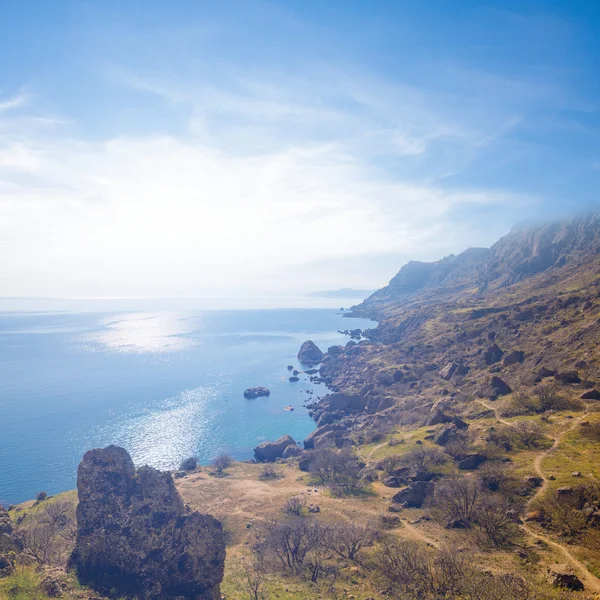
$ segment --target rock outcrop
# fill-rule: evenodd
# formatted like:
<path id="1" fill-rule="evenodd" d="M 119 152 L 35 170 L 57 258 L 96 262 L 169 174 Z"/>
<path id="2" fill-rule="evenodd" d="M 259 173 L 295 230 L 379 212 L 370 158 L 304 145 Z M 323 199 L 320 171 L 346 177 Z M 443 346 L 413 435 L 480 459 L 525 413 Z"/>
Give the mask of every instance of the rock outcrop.
<path id="1" fill-rule="evenodd" d="M 254 457 L 257 462 L 273 462 L 278 458 L 282 457 L 284 452 L 288 446 L 296 446 L 296 443 L 290 435 L 286 435 L 273 442 L 263 442 L 254 448 Z"/>
<path id="2" fill-rule="evenodd" d="M 422 481 L 416 481 L 405 488 L 401 490 L 392 497 L 392 502 L 402 504 L 407 507 L 412 508 L 420 508 L 425 501 L 425 499 L 434 491 L 434 485 L 432 482 Z"/>
<path id="3" fill-rule="evenodd" d="M 243 396 L 247 399 L 253 399 L 259 397 L 270 396 L 270 390 L 265 387 L 259 386 L 252 388 L 246 389 Z"/>
<path id="4" fill-rule="evenodd" d="M 14 534 L 12 519 L 6 510 L 0 504 L 0 578 L 13 574 L 14 568 L 13 553 L 19 550 L 19 545 L 17 539 Z"/>
<path id="5" fill-rule="evenodd" d="M 136 469 L 127 451 L 116 446 L 88 451 L 79 465 L 77 484 L 79 503 L 77 507 L 78 530 L 75 548 L 70 558 L 69 567 L 74 569 L 82 583 L 99 590 L 115 592 L 120 596 L 134 595 L 144 599 L 189 598 L 196 600 L 215 600 L 220 598 L 220 585 L 223 575 L 225 556 L 225 544 L 221 523 L 209 515 L 185 511 L 183 502 L 176 489 L 170 474 L 148 467 Z"/>
<path id="6" fill-rule="evenodd" d="M 297 356 L 299 361 L 303 364 L 309 366 L 313 366 L 320 363 L 323 359 L 324 355 L 322 351 L 318 348 L 314 342 L 310 340 L 303 343 Z"/>

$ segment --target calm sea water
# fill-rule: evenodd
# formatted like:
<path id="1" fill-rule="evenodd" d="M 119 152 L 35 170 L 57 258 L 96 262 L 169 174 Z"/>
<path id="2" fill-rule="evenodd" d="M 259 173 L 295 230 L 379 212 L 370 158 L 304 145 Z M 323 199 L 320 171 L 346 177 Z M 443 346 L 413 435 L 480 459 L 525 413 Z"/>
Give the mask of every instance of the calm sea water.
<path id="1" fill-rule="evenodd" d="M 77 465 L 86 449 L 114 444 L 125 446 L 136 463 L 164 469 L 176 468 L 182 459 L 195 454 L 204 464 L 223 450 L 240 459 L 250 458 L 255 444 L 289 433 L 299 442 L 315 427 L 303 406 L 310 397 L 305 390 L 314 389 L 314 397 L 327 392 L 325 388 L 311 384 L 303 375 L 298 383 L 289 383 L 288 363 L 297 366 L 296 354 L 302 341 L 310 338 L 323 347 L 348 341 L 337 329 L 373 327 L 372 321 L 344 318 L 332 309 L 283 309 L 279 310 L 155 311 L 112 313 L 83 313 L 33 312 L 0 314 L 0 503 L 20 502 L 43 490 L 53 494 L 75 487 Z M 257 384 L 271 389 L 271 397 L 245 400 L 242 391 Z M 283 410 L 288 403 L 294 406 L 294 412 Z"/>

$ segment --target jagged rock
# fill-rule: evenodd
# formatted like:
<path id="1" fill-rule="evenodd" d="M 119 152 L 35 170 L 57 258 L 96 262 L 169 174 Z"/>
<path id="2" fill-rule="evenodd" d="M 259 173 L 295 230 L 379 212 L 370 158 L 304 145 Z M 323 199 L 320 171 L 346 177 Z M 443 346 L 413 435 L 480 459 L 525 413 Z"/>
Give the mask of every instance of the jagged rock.
<path id="1" fill-rule="evenodd" d="M 319 427 L 306 437 L 304 441 L 304 448 L 308 450 L 309 449 L 315 449 L 317 440 L 324 435 L 330 432 L 336 432 L 336 437 L 342 437 L 346 431 L 346 428 L 342 425 L 338 423 L 332 423 Z"/>
<path id="2" fill-rule="evenodd" d="M 263 442 L 254 448 L 254 457 L 257 462 L 273 462 L 278 458 L 282 457 L 284 450 L 291 445 L 295 446 L 297 444 L 292 437 L 286 434 L 273 442 Z"/>
<path id="3" fill-rule="evenodd" d="M 555 375 L 556 375 L 556 371 L 552 369 L 550 369 L 546 367 L 541 367 L 538 371 L 536 375 L 535 381 L 538 382 L 545 378 L 551 377 Z"/>
<path id="4" fill-rule="evenodd" d="M 344 347 L 340 345 L 335 345 L 337 346 L 332 346 L 328 348 L 327 353 L 331 356 L 336 356 L 342 354 L 344 351 Z"/>
<path id="5" fill-rule="evenodd" d="M 585 392 L 581 395 L 581 399 L 592 400 L 600 400 L 600 393 L 597 389 L 593 389 Z"/>
<path id="6" fill-rule="evenodd" d="M 306 472 L 310 472 L 310 467 L 315 457 L 313 451 L 303 451 L 299 459 L 298 466 L 301 471 Z"/>
<path id="7" fill-rule="evenodd" d="M 578 372 L 574 370 L 569 371 L 565 371 L 556 373 L 555 378 L 558 381 L 565 384 L 575 384 L 582 383 Z"/>
<path id="8" fill-rule="evenodd" d="M 6 554 L 0 553 L 0 578 L 8 577 L 15 573 L 15 565 L 12 556 Z"/>
<path id="9" fill-rule="evenodd" d="M 400 369 L 396 369 L 393 373 L 393 376 L 394 382 L 398 382 L 402 380 L 405 376 L 404 372 Z"/>
<path id="10" fill-rule="evenodd" d="M 452 423 L 460 430 L 464 430 L 468 429 L 469 425 L 463 420 L 457 416 L 453 416 L 452 419 Z"/>
<path id="11" fill-rule="evenodd" d="M 458 466 L 459 470 L 471 470 L 475 469 L 482 463 L 486 460 L 486 456 L 482 454 L 478 453 L 473 453 L 465 456 L 459 461 Z"/>
<path id="12" fill-rule="evenodd" d="M 392 488 L 397 488 L 405 484 L 402 480 L 397 477 L 391 476 L 385 478 L 382 482 L 384 486 Z"/>
<path id="13" fill-rule="evenodd" d="M 481 390 L 482 395 L 491 399 L 495 399 L 502 395 L 506 395 L 512 393 L 511 387 L 503 380 L 497 376 L 493 376 L 485 386 Z"/>
<path id="14" fill-rule="evenodd" d="M 110 446 L 86 452 L 79 466 L 77 484 L 79 500 L 77 511 L 78 530 L 75 548 L 70 558 L 69 567 L 75 570 L 82 583 L 100 590 L 115 592 L 120 596 L 136 595 L 148 599 L 186 597 L 198 600 L 213 600 L 220 597 L 219 587 L 223 577 L 225 554 L 225 543 L 221 524 L 213 517 L 195 512 L 186 512 L 182 501 L 175 488 L 171 475 L 149 467 L 135 468 L 129 455 L 122 447 Z"/>
<path id="15" fill-rule="evenodd" d="M 585 588 L 583 583 L 575 574 L 563 571 L 561 572 L 550 570 L 550 574 L 553 586 L 560 589 L 565 589 L 573 591 L 584 591 Z"/>
<path id="16" fill-rule="evenodd" d="M 434 408 L 429 418 L 426 423 L 427 426 L 431 426 L 446 423 L 452 422 L 452 417 L 446 414 L 439 408 Z"/>
<path id="17" fill-rule="evenodd" d="M 420 508 L 428 496 L 433 492 L 434 486 L 433 482 L 420 481 L 416 481 L 400 491 L 392 497 L 392 501 L 410 508 Z"/>
<path id="18" fill-rule="evenodd" d="M 503 351 L 502 351 L 497 344 L 493 344 L 486 349 L 483 356 L 484 360 L 487 365 L 491 365 L 501 360 L 503 355 Z"/>
<path id="19" fill-rule="evenodd" d="M 244 393 L 244 397 L 248 399 L 253 399 L 258 397 L 269 396 L 270 394 L 270 390 L 261 386 L 252 388 L 246 389 Z"/>
<path id="20" fill-rule="evenodd" d="M 320 363 L 323 359 L 323 353 L 316 345 L 313 341 L 309 340 L 303 343 L 298 354 L 298 359 L 301 363 L 305 365 L 312 366 Z"/>
<path id="21" fill-rule="evenodd" d="M 68 586 L 65 580 L 66 574 L 62 569 L 50 567 L 46 567 L 42 573 L 39 585 L 40 589 L 49 597 L 54 598 L 61 598 L 67 590 Z"/>
<path id="22" fill-rule="evenodd" d="M 453 362 L 448 364 L 440 370 L 439 375 L 442 379 L 446 380 L 450 380 L 453 376 L 458 375 L 466 375 L 469 370 L 468 366 L 458 363 Z"/>
<path id="23" fill-rule="evenodd" d="M 288 445 L 284 450 L 282 454 L 282 457 L 286 459 L 299 456 L 302 454 L 303 450 L 297 445 Z"/>
<path id="24" fill-rule="evenodd" d="M 509 366 L 515 364 L 524 362 L 524 352 L 520 350 L 515 350 L 505 355 L 503 362 L 504 366 Z"/>
<path id="25" fill-rule="evenodd" d="M 7 555 L 20 549 L 20 545 L 14 531 L 12 519 L 4 507 L 0 504 L 0 554 Z"/>
<path id="26" fill-rule="evenodd" d="M 457 437 L 458 433 L 457 427 L 453 423 L 449 423 L 442 426 L 435 435 L 433 440 L 436 445 L 444 446 Z"/>

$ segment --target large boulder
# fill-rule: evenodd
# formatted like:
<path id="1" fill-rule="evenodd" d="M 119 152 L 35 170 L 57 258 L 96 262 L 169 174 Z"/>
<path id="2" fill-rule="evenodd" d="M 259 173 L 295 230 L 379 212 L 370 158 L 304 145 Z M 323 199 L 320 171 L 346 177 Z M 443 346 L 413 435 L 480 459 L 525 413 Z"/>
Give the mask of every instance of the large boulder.
<path id="1" fill-rule="evenodd" d="M 303 343 L 297 356 L 300 362 L 305 365 L 312 366 L 320 363 L 323 359 L 324 354 L 316 345 L 313 341 L 309 340 Z"/>
<path id="2" fill-rule="evenodd" d="M 482 463 L 486 460 L 486 456 L 480 453 L 471 453 L 463 457 L 458 463 L 458 468 L 461 470 L 471 470 L 475 469 Z"/>
<path id="3" fill-rule="evenodd" d="M 304 449 L 313 449 L 323 445 L 320 441 L 321 438 L 332 439 L 331 433 L 334 433 L 333 438 L 339 437 L 343 437 L 347 430 L 344 426 L 338 423 L 331 423 L 319 427 L 306 437 L 304 441 Z"/>
<path id="4" fill-rule="evenodd" d="M 442 379 L 446 380 L 450 380 L 453 376 L 458 375 L 466 375 L 470 369 L 469 367 L 461 363 L 451 362 L 446 365 L 440 370 L 439 375 Z"/>
<path id="5" fill-rule="evenodd" d="M 336 345 L 328 348 L 327 353 L 331 356 L 336 356 L 344 353 L 344 347 L 340 345 Z"/>
<path id="6" fill-rule="evenodd" d="M 415 481 L 405 488 L 401 490 L 392 497 L 392 502 L 402 504 L 407 507 L 412 508 L 420 508 L 428 496 L 433 492 L 434 484 L 428 481 Z"/>
<path id="7" fill-rule="evenodd" d="M 302 454 L 303 450 L 297 445 L 288 445 L 284 450 L 282 454 L 282 457 L 286 459 L 299 456 Z"/>
<path id="8" fill-rule="evenodd" d="M 257 462 L 273 462 L 278 458 L 282 457 L 286 448 L 291 445 L 296 445 L 296 443 L 292 437 L 286 434 L 273 442 L 263 442 L 254 448 L 254 457 Z"/>
<path id="9" fill-rule="evenodd" d="M 494 400 L 501 396 L 506 395 L 512 393 L 512 389 L 504 380 L 497 376 L 493 376 L 484 386 L 481 391 L 481 395 L 489 398 Z"/>
<path id="10" fill-rule="evenodd" d="M 433 439 L 434 443 L 441 446 L 445 446 L 453 440 L 457 438 L 458 434 L 458 430 L 457 426 L 453 423 L 447 423 L 440 428 L 435 434 Z"/>
<path id="11" fill-rule="evenodd" d="M 525 357 L 524 352 L 520 350 L 514 350 L 504 356 L 503 365 L 508 366 L 523 362 Z"/>
<path id="12" fill-rule="evenodd" d="M 586 391 L 581 395 L 581 399 L 588 400 L 600 400 L 600 392 L 596 389 L 593 389 Z"/>
<path id="13" fill-rule="evenodd" d="M 483 357 L 486 364 L 489 365 L 499 362 L 502 358 L 503 352 L 497 344 L 492 344 L 494 345 L 489 346 L 484 353 Z"/>
<path id="14" fill-rule="evenodd" d="M 91 450 L 85 454 L 78 468 L 77 488 L 78 492 L 77 520 L 78 528 L 75 548 L 70 558 L 69 565 L 85 585 L 121 596 L 137 596 L 147 599 L 179 598 L 184 597 L 199 600 L 214 600 L 220 597 L 220 586 L 223 576 L 225 556 L 225 543 L 221 523 L 211 516 L 194 512 L 187 512 L 169 474 L 146 466 L 136 470 L 129 455 L 122 447 L 110 446 L 104 449 Z"/>

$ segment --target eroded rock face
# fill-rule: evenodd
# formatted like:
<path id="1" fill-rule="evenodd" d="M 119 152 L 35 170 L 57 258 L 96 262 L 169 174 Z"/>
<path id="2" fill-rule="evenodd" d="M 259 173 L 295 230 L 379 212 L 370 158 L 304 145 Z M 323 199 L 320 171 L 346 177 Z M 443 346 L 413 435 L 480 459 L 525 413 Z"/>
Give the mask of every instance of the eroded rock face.
<path id="1" fill-rule="evenodd" d="M 9 576 L 14 573 L 14 562 L 12 556 L 14 552 L 20 549 L 17 540 L 14 535 L 12 521 L 10 516 L 6 510 L 0 504 L 0 578 Z"/>
<path id="2" fill-rule="evenodd" d="M 213 517 L 195 512 L 185 513 L 183 501 L 175 488 L 171 475 L 149 467 L 136 468 L 125 449 L 115 446 L 88 451 L 79 465 L 77 485 L 79 500 L 77 511 L 78 532 L 75 549 L 70 558 L 70 567 L 75 569 L 81 582 L 101 590 L 115 590 L 120 595 L 134 595 L 148 599 L 185 597 L 197 600 L 214 600 L 220 597 L 220 583 L 223 577 L 225 545 L 221 524 Z"/>

